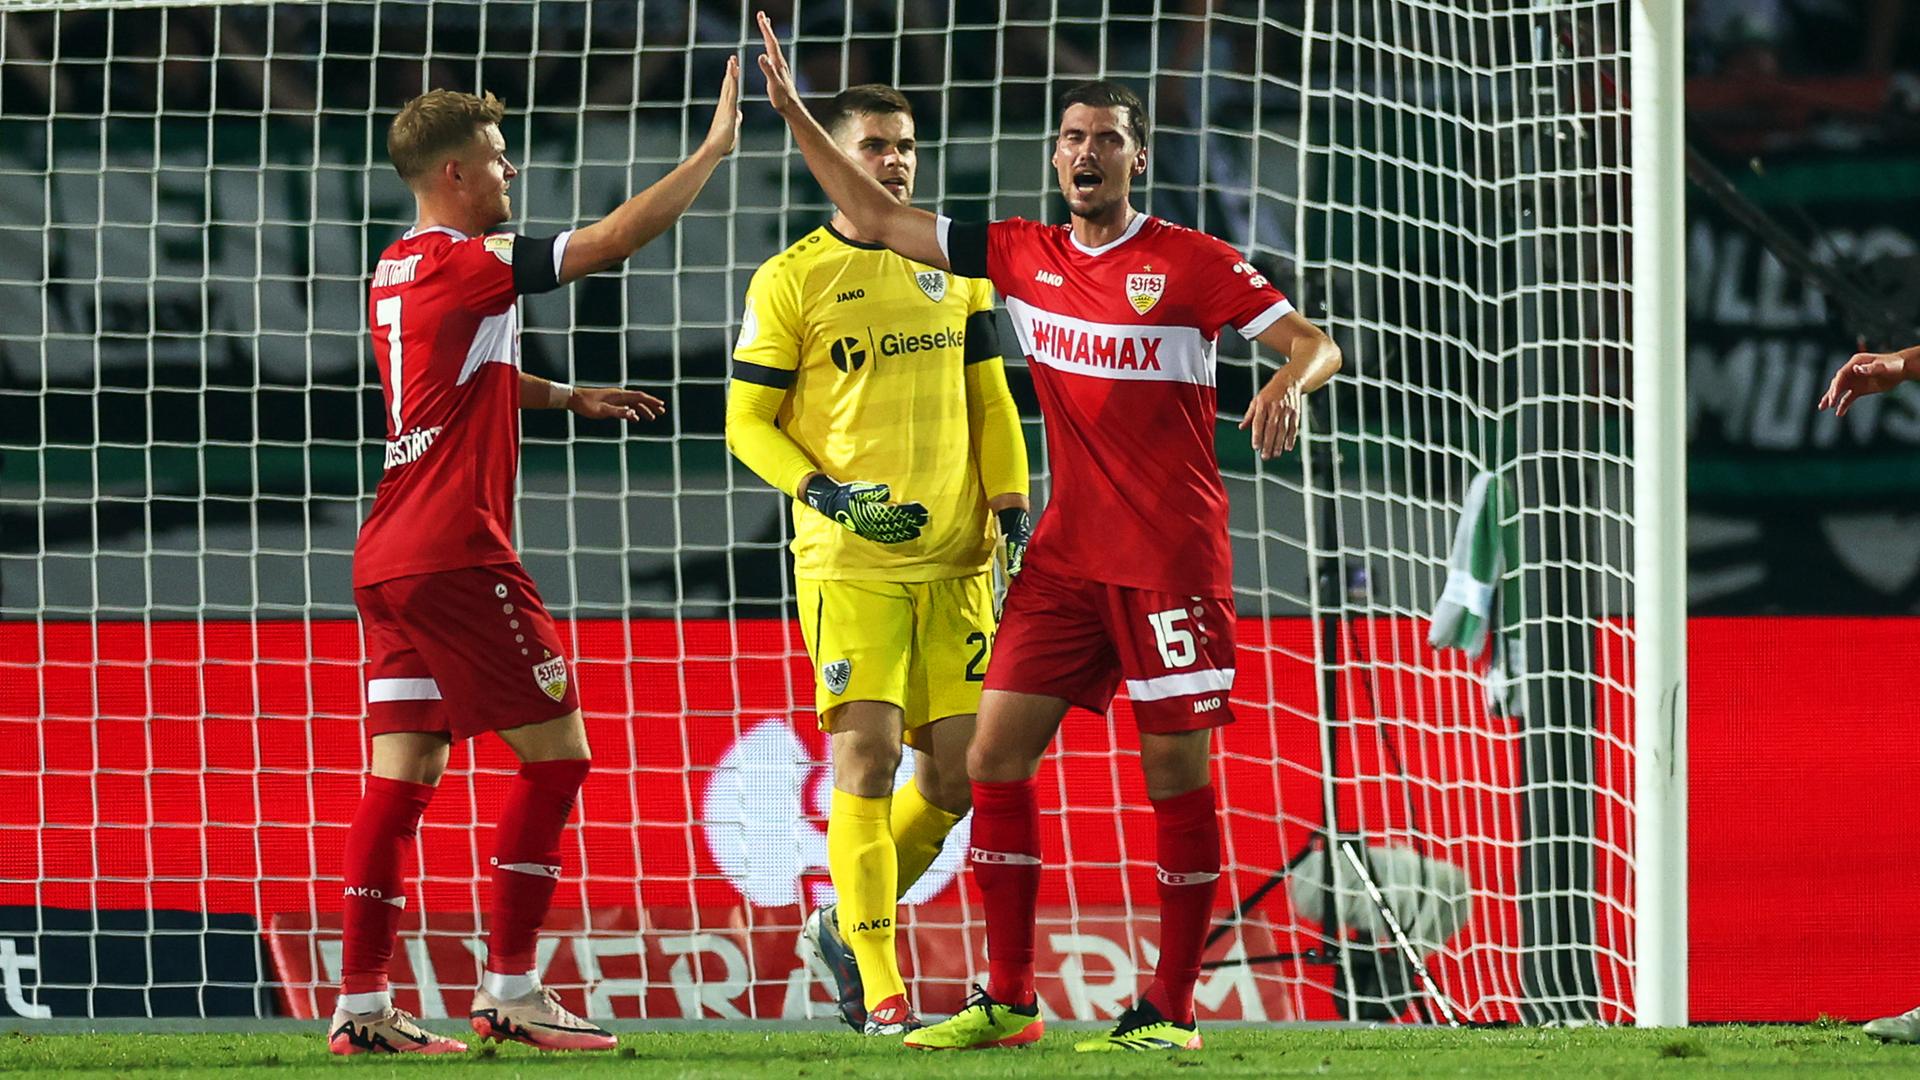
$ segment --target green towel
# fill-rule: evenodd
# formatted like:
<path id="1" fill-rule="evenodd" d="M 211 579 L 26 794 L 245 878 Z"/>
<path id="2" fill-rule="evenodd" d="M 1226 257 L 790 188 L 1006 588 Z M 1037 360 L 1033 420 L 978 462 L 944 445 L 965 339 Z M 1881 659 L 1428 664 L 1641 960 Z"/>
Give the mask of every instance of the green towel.
<path id="1" fill-rule="evenodd" d="M 1465 496 L 1448 563 L 1448 576 L 1431 619 L 1429 642 L 1434 648 L 1460 648 L 1472 660 L 1480 659 L 1491 639 L 1493 647 L 1484 683 L 1489 713 L 1498 716 L 1517 717 L 1523 714 L 1526 663 L 1524 638 L 1519 627 L 1518 579 L 1519 545 L 1517 517 L 1511 485 L 1485 470 L 1474 477 Z"/>

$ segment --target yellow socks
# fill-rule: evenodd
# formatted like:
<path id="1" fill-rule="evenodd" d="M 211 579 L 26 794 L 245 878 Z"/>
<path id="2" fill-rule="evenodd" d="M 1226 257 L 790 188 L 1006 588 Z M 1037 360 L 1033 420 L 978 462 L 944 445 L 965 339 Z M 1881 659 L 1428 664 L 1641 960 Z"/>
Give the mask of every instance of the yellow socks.
<path id="1" fill-rule="evenodd" d="M 909 781 L 893 793 L 891 812 L 891 833 L 898 856 L 897 887 L 898 895 L 903 896 L 929 867 L 940 851 L 945 838 L 961 818 L 928 802 L 913 782 Z"/>
<path id="2" fill-rule="evenodd" d="M 835 789 L 832 794 L 827 833 L 829 871 L 837 896 L 837 920 L 840 933 L 855 956 L 861 974 L 866 1007 L 873 1008 L 891 996 L 905 992 L 895 947 L 895 929 L 898 864 L 889 813 L 895 797 L 864 798 Z"/>

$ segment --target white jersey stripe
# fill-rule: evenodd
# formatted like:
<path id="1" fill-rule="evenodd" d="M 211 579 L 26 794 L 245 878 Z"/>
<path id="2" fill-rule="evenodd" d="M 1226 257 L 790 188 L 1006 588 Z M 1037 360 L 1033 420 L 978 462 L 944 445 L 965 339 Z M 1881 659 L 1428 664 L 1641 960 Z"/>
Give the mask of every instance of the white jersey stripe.
<path id="1" fill-rule="evenodd" d="M 369 702 L 432 700 L 442 700 L 442 695 L 435 679 L 429 678 L 371 678 L 367 684 L 367 698 Z"/>
<path id="2" fill-rule="evenodd" d="M 1127 679 L 1126 685 L 1129 696 L 1133 701 L 1154 701 L 1197 694 L 1224 692 L 1231 688 L 1235 673 L 1235 668 L 1222 668 L 1167 675 L 1143 680 Z"/>
<path id="3" fill-rule="evenodd" d="M 518 367 L 518 344 L 517 307 L 509 307 L 506 311 L 482 319 L 476 329 L 464 363 L 455 385 L 465 385 L 484 363 L 507 363 Z"/>
<path id="4" fill-rule="evenodd" d="M 1029 359 L 1062 372 L 1112 380 L 1178 382 L 1207 386 L 1215 385 L 1215 344 L 1194 327 L 1103 323 L 1057 314 L 1010 295 L 1004 298 L 1023 352 Z"/>
<path id="5" fill-rule="evenodd" d="M 1289 300 L 1281 299 L 1238 329 L 1240 333 L 1249 340 L 1256 338 L 1276 322 L 1295 309 Z"/>

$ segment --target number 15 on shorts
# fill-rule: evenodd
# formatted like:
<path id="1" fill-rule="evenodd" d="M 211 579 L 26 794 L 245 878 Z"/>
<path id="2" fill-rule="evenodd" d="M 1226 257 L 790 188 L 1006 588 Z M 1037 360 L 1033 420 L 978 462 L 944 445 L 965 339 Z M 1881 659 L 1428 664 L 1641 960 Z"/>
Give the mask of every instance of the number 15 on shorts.
<path id="1" fill-rule="evenodd" d="M 1148 613 L 1147 618 L 1154 632 L 1156 645 L 1163 662 L 1168 669 L 1184 668 L 1193 664 L 1197 656 L 1194 633 L 1183 624 L 1189 619 L 1189 612 L 1183 607 Z"/>

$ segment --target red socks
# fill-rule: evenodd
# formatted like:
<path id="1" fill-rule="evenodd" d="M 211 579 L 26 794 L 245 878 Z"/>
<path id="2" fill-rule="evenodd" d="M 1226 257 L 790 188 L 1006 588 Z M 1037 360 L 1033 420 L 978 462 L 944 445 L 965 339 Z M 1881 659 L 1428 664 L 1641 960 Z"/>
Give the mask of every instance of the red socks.
<path id="1" fill-rule="evenodd" d="M 346 994 L 374 993 L 388 989 L 388 970 L 399 922 L 406 903 L 403 879 L 407 848 L 415 837 L 419 821 L 435 790 L 432 785 L 368 776 L 357 812 L 346 838 L 342 871 L 344 880 L 342 990 Z"/>
<path id="2" fill-rule="evenodd" d="M 989 971 L 988 994 L 996 1001 L 1024 1006 L 1034 1000 L 1033 970 L 1036 911 L 1040 874 L 1039 815 L 1033 779 L 1011 782 L 972 781 L 974 823 L 972 827 L 970 862 L 984 901 L 987 929 Z"/>
<path id="3" fill-rule="evenodd" d="M 535 970 L 535 943 L 561 873 L 559 842 L 579 790 L 591 767 L 588 759 L 523 762 L 502 808 L 496 831 L 491 876 L 491 901 L 486 970 L 497 974 L 522 975 Z"/>
<path id="4" fill-rule="evenodd" d="M 1220 835 L 1214 788 L 1210 785 L 1174 797 L 1152 801 L 1156 825 L 1161 926 L 1160 952 L 1154 981 L 1144 996 L 1169 1020 L 1186 1024 L 1193 1019 L 1193 990 L 1198 977 L 1221 864 Z"/>

